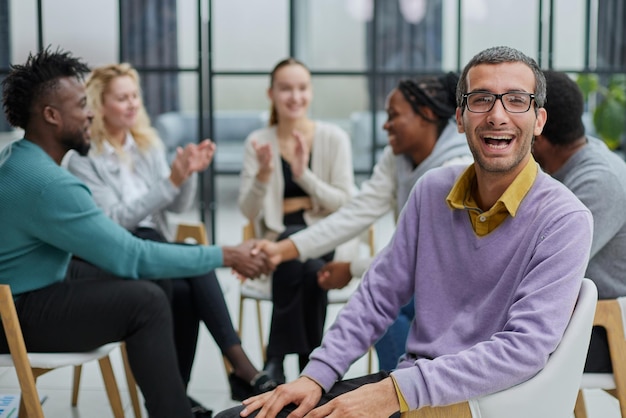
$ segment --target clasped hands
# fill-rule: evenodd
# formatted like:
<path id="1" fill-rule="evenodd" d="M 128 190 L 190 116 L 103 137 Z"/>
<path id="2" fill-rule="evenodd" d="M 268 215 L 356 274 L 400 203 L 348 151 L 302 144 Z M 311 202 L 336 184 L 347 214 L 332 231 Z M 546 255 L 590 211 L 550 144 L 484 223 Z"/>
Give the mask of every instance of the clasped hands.
<path id="1" fill-rule="evenodd" d="M 261 240 L 254 240 L 246 241 L 250 244 L 245 248 L 250 248 L 250 258 L 259 262 L 263 261 L 265 265 L 270 266 L 270 271 L 265 270 L 260 270 L 258 274 L 247 274 L 237 268 L 233 268 L 241 281 L 250 278 L 254 279 L 263 274 L 267 274 L 274 270 L 276 266 L 282 262 L 298 257 L 297 249 L 291 240 L 287 239 L 276 242 L 263 239 Z M 322 267 L 318 273 L 318 283 L 321 288 L 326 290 L 343 288 L 349 283 L 352 278 L 349 262 L 337 262 L 333 261 L 328 263 Z"/>
<path id="2" fill-rule="evenodd" d="M 267 240 L 250 239 L 237 246 L 231 247 L 223 247 L 224 266 L 231 267 L 236 276 L 242 281 L 248 279 L 254 279 L 264 275 L 270 274 L 282 260 L 283 258 L 278 249 L 278 244 Z"/>

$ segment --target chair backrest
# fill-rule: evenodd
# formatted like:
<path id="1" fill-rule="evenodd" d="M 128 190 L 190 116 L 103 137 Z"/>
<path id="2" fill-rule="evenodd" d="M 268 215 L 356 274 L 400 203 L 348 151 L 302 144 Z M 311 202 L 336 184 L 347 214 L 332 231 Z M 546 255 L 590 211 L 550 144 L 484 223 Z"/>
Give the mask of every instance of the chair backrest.
<path id="1" fill-rule="evenodd" d="M 590 279 L 583 279 L 578 301 L 560 344 L 551 355 L 545 367 L 535 376 L 529 380 L 504 391 L 470 401 L 470 406 L 473 418 L 498 418 L 502 417 L 513 418 L 570 418 L 573 411 L 580 383 L 588 349 L 597 300 L 597 290 L 595 285 Z"/>
<path id="2" fill-rule="evenodd" d="M 209 244 L 205 226 L 203 223 L 190 224 L 186 223 L 179 223 L 176 230 L 175 242 L 190 244 L 207 245 Z"/>

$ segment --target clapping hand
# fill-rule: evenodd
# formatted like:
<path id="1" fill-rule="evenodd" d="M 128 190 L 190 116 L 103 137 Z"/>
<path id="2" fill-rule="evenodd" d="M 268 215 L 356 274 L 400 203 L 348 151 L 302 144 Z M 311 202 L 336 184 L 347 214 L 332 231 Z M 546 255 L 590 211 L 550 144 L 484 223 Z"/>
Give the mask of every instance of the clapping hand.
<path id="1" fill-rule="evenodd" d="M 259 167 L 257 175 L 258 179 L 263 182 L 267 182 L 273 170 L 273 158 L 271 144 L 267 143 L 263 144 L 258 144 L 256 140 L 252 140 L 252 145 L 255 151 Z"/>
<path id="2" fill-rule="evenodd" d="M 290 162 L 291 169 L 293 174 L 295 178 L 301 177 L 308 166 L 310 154 L 309 151 L 310 151 L 309 146 L 304 135 L 300 132 L 294 129 L 293 134 L 296 141 L 293 158 Z"/>
<path id="3" fill-rule="evenodd" d="M 210 164 L 215 153 L 216 145 L 210 139 L 206 139 L 199 144 L 189 143 L 184 148 L 178 147 L 176 151 L 176 156 L 172 164 L 171 169 L 170 179 L 174 185 L 178 187 L 194 173 L 204 171 Z"/>

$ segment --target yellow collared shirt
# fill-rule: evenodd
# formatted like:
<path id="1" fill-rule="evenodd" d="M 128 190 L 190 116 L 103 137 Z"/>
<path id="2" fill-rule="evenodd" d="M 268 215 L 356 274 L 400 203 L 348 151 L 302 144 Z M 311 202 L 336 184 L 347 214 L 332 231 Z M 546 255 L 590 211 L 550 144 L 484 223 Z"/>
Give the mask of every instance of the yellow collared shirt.
<path id="1" fill-rule="evenodd" d="M 482 211 L 477 205 L 475 195 L 476 174 L 474 164 L 468 167 L 455 183 L 446 199 L 447 203 L 451 208 L 468 211 L 473 230 L 479 236 L 484 236 L 494 230 L 509 216 L 514 217 L 522 201 L 532 186 L 537 176 L 538 166 L 531 154 L 529 162 L 493 206 L 488 211 Z"/>

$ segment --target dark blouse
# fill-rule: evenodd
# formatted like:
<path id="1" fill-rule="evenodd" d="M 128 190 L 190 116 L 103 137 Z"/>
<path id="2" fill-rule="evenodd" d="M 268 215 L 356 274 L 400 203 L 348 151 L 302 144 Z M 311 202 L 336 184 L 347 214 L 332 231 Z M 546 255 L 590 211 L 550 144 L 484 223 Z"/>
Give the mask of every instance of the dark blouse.
<path id="1" fill-rule="evenodd" d="M 298 197 L 309 196 L 293 179 L 293 174 L 289 164 L 285 159 L 281 158 L 282 169 L 284 180 L 284 192 L 283 196 L 285 199 L 294 197 Z M 302 210 L 296 212 L 284 215 L 283 219 L 283 223 L 285 226 L 294 225 L 305 225 L 304 216 L 303 218 L 304 211 Z"/>

